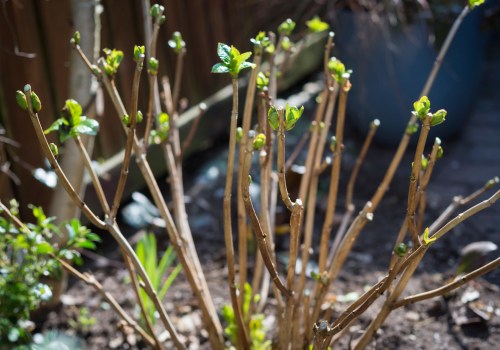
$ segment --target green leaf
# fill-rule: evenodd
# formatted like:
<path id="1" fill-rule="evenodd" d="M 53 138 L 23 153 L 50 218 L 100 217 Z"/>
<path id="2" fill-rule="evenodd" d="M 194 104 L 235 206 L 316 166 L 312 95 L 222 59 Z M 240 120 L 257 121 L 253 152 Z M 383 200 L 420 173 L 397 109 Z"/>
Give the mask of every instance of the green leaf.
<path id="1" fill-rule="evenodd" d="M 250 40 L 250 41 L 255 47 L 260 49 L 265 48 L 270 45 L 270 41 L 269 37 L 266 36 L 264 31 L 260 31 L 256 37 L 251 39 Z"/>
<path id="2" fill-rule="evenodd" d="M 427 168 L 429 163 L 429 159 L 423 155 L 422 154 L 421 165 L 421 170 L 425 171 Z"/>
<path id="3" fill-rule="evenodd" d="M 329 70 L 333 75 L 334 79 L 340 84 L 341 84 L 344 78 L 344 74 L 350 71 L 346 71 L 345 65 L 339 60 L 335 57 L 332 57 L 329 62 L 328 65 Z"/>
<path id="4" fill-rule="evenodd" d="M 18 90 L 16 92 L 16 99 L 17 103 L 22 109 L 27 110 L 28 108 L 26 96 L 22 91 Z"/>
<path id="5" fill-rule="evenodd" d="M 285 121 L 285 129 L 288 131 L 292 129 L 295 125 L 302 115 L 304 109 L 303 105 L 299 110 L 296 106 L 290 106 L 287 102 L 286 106 Z"/>
<path id="6" fill-rule="evenodd" d="M 214 73 L 229 73 L 230 71 L 228 67 L 222 63 L 217 63 L 212 67 L 211 72 Z"/>
<path id="7" fill-rule="evenodd" d="M 428 245 L 432 243 L 437 239 L 436 237 L 430 238 L 429 235 L 429 228 L 427 227 L 424 232 L 423 235 L 423 240 L 425 245 Z"/>
<path id="8" fill-rule="evenodd" d="M 61 132 L 61 127 L 64 126 L 68 126 L 69 124 L 64 118 L 60 118 L 56 120 L 55 120 L 48 129 L 44 130 L 45 135 L 46 134 L 49 134 L 50 132 L 57 131 Z"/>
<path id="9" fill-rule="evenodd" d="M 407 126 L 405 133 L 408 135 L 412 135 L 416 133 L 418 131 L 419 125 L 416 123 L 409 123 Z"/>
<path id="10" fill-rule="evenodd" d="M 93 136 L 96 135 L 99 130 L 99 124 L 96 120 L 82 116 L 80 122 L 81 123 L 73 128 L 72 127 L 72 131 L 76 132 L 79 134 L 84 134 Z"/>
<path id="11" fill-rule="evenodd" d="M 256 65 L 252 63 L 248 62 L 244 62 L 240 64 L 238 71 L 238 74 L 241 70 L 245 69 L 250 68 L 252 68 L 252 69 L 256 67 Z"/>
<path id="12" fill-rule="evenodd" d="M 231 60 L 231 56 L 230 51 L 231 53 L 231 47 L 223 43 L 218 43 L 217 52 L 218 55 L 222 62 L 226 64 L 227 65 L 229 65 Z"/>
<path id="13" fill-rule="evenodd" d="M 80 118 L 82 114 L 82 108 L 80 104 L 76 101 L 72 99 L 68 99 L 65 103 L 65 107 L 68 111 L 71 117 L 71 125 L 78 125 L 80 122 Z"/>
<path id="14" fill-rule="evenodd" d="M 468 5 L 470 9 L 472 9 L 483 4 L 486 1 L 484 0 L 468 0 Z"/>
<path id="15" fill-rule="evenodd" d="M 431 126 L 435 126 L 440 124 L 444 122 L 447 114 L 447 111 L 443 109 L 441 109 L 433 113 L 433 114 L 431 118 L 430 123 Z"/>
<path id="16" fill-rule="evenodd" d="M 272 130 L 276 131 L 277 129 L 278 131 L 279 123 L 279 117 L 277 109 L 275 106 L 273 106 L 269 109 L 268 114 L 268 120 Z"/>
<path id="17" fill-rule="evenodd" d="M 42 254 L 46 254 L 51 253 L 55 250 L 54 249 L 48 242 L 41 242 L 41 243 L 37 245 L 37 253 Z"/>
<path id="18" fill-rule="evenodd" d="M 315 16 L 310 20 L 305 22 L 307 26 L 311 32 L 321 32 L 329 29 L 329 24 L 320 20 L 319 16 Z"/>

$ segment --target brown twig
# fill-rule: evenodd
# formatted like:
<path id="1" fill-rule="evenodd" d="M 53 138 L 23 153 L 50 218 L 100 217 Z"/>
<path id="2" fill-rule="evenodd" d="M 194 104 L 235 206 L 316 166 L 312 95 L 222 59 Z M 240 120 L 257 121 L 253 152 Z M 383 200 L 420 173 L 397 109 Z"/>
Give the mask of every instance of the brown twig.
<path id="1" fill-rule="evenodd" d="M 129 114 L 130 118 L 130 124 L 128 128 L 126 146 L 125 145 L 124 157 L 116 190 L 110 214 L 110 218 L 115 219 L 122 199 L 128 174 L 132 150 L 135 136 L 137 115 L 138 98 L 140 78 L 140 75 L 142 71 L 144 56 L 142 56 L 137 59 L 135 72 L 134 75 L 132 87 L 132 92 L 131 109 Z"/>
<path id="2" fill-rule="evenodd" d="M 237 78 L 232 78 L 233 94 L 233 106 L 231 114 L 229 148 L 223 206 L 224 222 L 224 234 L 226 249 L 226 255 L 228 271 L 228 279 L 232 306 L 235 314 L 236 322 L 238 328 L 239 342 L 245 349 L 249 347 L 249 340 L 244 323 L 241 307 L 237 295 L 234 248 L 232 234 L 231 201 L 233 180 L 236 142 L 236 134 L 238 115 L 238 82 Z"/>
<path id="3" fill-rule="evenodd" d="M 319 264 L 318 264 L 320 273 L 326 270 L 330 236 L 332 230 L 337 200 L 338 188 L 340 176 L 341 161 L 342 157 L 343 138 L 345 119 L 345 113 L 346 109 L 348 92 L 350 88 L 350 83 L 348 80 L 342 84 L 340 92 L 336 129 L 335 134 L 336 138 L 335 155 L 332 164 L 329 188 L 328 201 L 323 227 L 321 233 L 319 256 Z"/>
<path id="4" fill-rule="evenodd" d="M 392 309 L 396 309 L 413 303 L 443 295 L 445 295 L 451 291 L 458 288 L 466 283 L 471 280 L 481 276 L 495 269 L 500 266 L 500 258 L 496 258 L 496 259 L 477 269 L 465 275 L 460 277 L 453 281 L 443 286 L 430 291 L 425 292 L 410 296 L 404 298 L 400 300 L 393 304 Z"/>
<path id="5" fill-rule="evenodd" d="M 255 211 L 249 191 L 249 176 L 253 151 L 253 136 L 249 136 L 243 166 L 244 175 L 242 184 L 243 190 L 243 200 L 255 234 L 259 249 L 262 255 L 265 265 L 269 272 L 274 283 L 279 290 L 286 296 L 291 294 L 291 290 L 286 288 L 281 280 L 272 259 L 269 247 L 266 241 L 266 236 L 263 231 L 259 220 Z"/>

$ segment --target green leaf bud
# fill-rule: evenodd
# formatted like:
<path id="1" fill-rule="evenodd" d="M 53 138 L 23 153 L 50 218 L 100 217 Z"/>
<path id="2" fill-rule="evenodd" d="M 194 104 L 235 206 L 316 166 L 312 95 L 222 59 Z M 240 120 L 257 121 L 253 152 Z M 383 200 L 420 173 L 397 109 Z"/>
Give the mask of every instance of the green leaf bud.
<path id="1" fill-rule="evenodd" d="M 424 172 L 427 168 L 429 163 L 429 159 L 423 155 L 422 154 L 421 164 L 421 168 Z"/>
<path id="2" fill-rule="evenodd" d="M 292 45 L 292 43 L 289 37 L 288 36 L 284 36 L 281 43 L 281 46 L 284 51 L 289 51 L 291 49 Z"/>
<path id="3" fill-rule="evenodd" d="M 313 280 L 318 281 L 319 281 L 321 277 L 320 274 L 313 270 L 310 272 L 310 276 Z"/>
<path id="4" fill-rule="evenodd" d="M 486 189 L 490 189 L 491 188 L 497 184 L 498 184 L 500 180 L 499 177 L 493 177 L 495 178 L 488 180 L 490 181 L 487 181 L 485 185 Z"/>
<path id="5" fill-rule="evenodd" d="M 260 49 L 268 47 L 270 45 L 270 41 L 269 37 L 266 36 L 264 31 L 260 31 L 256 37 L 251 39 L 250 40 L 250 41 L 255 47 Z"/>
<path id="6" fill-rule="evenodd" d="M 259 133 L 255 138 L 253 142 L 253 146 L 254 150 L 259 150 L 263 148 L 266 143 L 266 138 L 265 134 L 261 133 Z"/>
<path id="7" fill-rule="evenodd" d="M 143 114 L 140 110 L 138 111 L 137 112 L 136 119 L 136 123 L 138 124 L 142 122 L 143 120 Z"/>
<path id="8" fill-rule="evenodd" d="M 402 257 L 404 257 L 408 249 L 408 246 L 404 243 L 400 243 L 396 248 L 395 246 L 394 252 L 397 256 Z"/>
<path id="9" fill-rule="evenodd" d="M 130 124 L 130 116 L 127 114 L 126 114 L 122 116 L 122 122 L 127 126 L 131 125 Z"/>
<path id="10" fill-rule="evenodd" d="M 433 113 L 431 118 L 430 123 L 431 126 L 435 126 L 440 124 L 444 122 L 447 114 L 447 111 L 443 109 L 441 109 Z"/>
<path id="11" fill-rule="evenodd" d="M 25 95 L 22 91 L 18 90 L 16 92 L 16 99 L 17 103 L 22 109 L 26 110 L 28 109 L 27 100 Z"/>
<path id="12" fill-rule="evenodd" d="M 269 79 L 263 72 L 259 72 L 257 76 L 256 83 L 258 89 L 262 91 L 267 87 L 269 83 Z"/>
<path id="13" fill-rule="evenodd" d="M 150 15 L 154 18 L 152 19 L 156 19 L 157 17 L 162 15 L 164 11 L 164 6 L 163 6 L 156 4 L 152 6 L 150 10 Z"/>
<path id="14" fill-rule="evenodd" d="M 242 127 L 238 127 L 236 130 L 236 141 L 239 142 L 240 142 L 243 136 L 243 131 Z"/>
<path id="15" fill-rule="evenodd" d="M 140 59 L 145 57 L 145 46 L 136 46 L 138 45 L 134 46 L 134 51 L 133 53 L 134 57 L 134 61 L 136 61 L 136 63 Z"/>
<path id="16" fill-rule="evenodd" d="M 332 136 L 330 140 L 330 150 L 333 152 L 335 152 L 337 145 L 337 140 L 335 136 Z"/>
<path id="17" fill-rule="evenodd" d="M 152 57 L 149 59 L 148 66 L 148 73 L 151 75 L 157 75 L 158 72 L 159 62 L 156 58 Z"/>
<path id="18" fill-rule="evenodd" d="M 168 41 L 169 48 L 170 46 L 174 51 L 174 52 L 178 54 L 179 53 L 184 49 L 186 45 L 184 41 L 182 40 L 182 36 L 180 32 L 177 31 L 173 33 L 172 37 L 173 38 Z"/>
<path id="19" fill-rule="evenodd" d="M 33 90 L 31 93 L 31 101 L 33 110 L 36 114 L 38 112 L 42 109 L 42 105 L 40 100 L 36 93 Z"/>
<path id="20" fill-rule="evenodd" d="M 311 32 L 321 32 L 329 29 L 329 24 L 320 20 L 319 16 L 315 16 L 310 20 L 305 22 L 307 26 Z"/>
<path id="21" fill-rule="evenodd" d="M 79 45 L 80 41 L 80 33 L 79 31 L 75 31 L 71 39 L 70 38 L 70 43 L 75 46 Z"/>
<path id="22" fill-rule="evenodd" d="M 443 150 L 442 146 L 438 146 L 437 154 L 436 155 L 436 159 L 438 159 L 442 158 L 443 154 L 444 154 L 444 150 Z"/>
<path id="23" fill-rule="evenodd" d="M 411 135 L 415 134 L 418 130 L 419 126 L 417 123 L 409 123 L 406 128 L 405 132 L 407 135 Z"/>
<path id="24" fill-rule="evenodd" d="M 59 153 L 58 150 L 58 148 L 56 144 L 52 143 L 50 143 L 49 146 L 50 149 L 52 154 L 57 158 Z"/>
<path id="25" fill-rule="evenodd" d="M 279 117 L 277 109 L 275 106 L 271 106 L 271 107 L 268 112 L 268 120 L 272 130 L 276 131 L 277 129 L 278 131 L 279 123 Z"/>
<path id="26" fill-rule="evenodd" d="M 163 14 L 160 18 L 159 23 L 160 25 L 164 23 L 165 23 L 166 19 L 166 16 L 164 15 Z"/>
<path id="27" fill-rule="evenodd" d="M 422 96 L 418 101 L 414 102 L 413 106 L 414 108 L 413 114 L 421 120 L 426 117 L 430 110 L 430 102 L 427 96 Z"/>
<path id="28" fill-rule="evenodd" d="M 288 19 L 281 23 L 278 28 L 278 33 L 281 35 L 289 36 L 292 32 L 297 24 L 289 18 Z"/>

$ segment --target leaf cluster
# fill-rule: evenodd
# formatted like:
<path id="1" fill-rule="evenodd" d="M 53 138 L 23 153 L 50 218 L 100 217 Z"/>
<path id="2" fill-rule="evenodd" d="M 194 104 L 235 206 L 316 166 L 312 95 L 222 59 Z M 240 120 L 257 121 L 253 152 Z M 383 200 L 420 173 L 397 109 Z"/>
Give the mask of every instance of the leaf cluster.
<path id="1" fill-rule="evenodd" d="M 243 318 L 249 322 L 250 338 L 251 346 L 250 344 L 250 349 L 255 350 L 260 350 L 271 349 L 271 341 L 266 339 L 266 329 L 264 323 L 264 314 L 260 313 L 250 315 L 250 304 L 252 301 L 252 289 L 249 283 L 245 283 L 243 291 L 244 295 L 243 300 Z M 227 325 L 224 330 L 226 335 L 235 347 L 238 343 L 238 331 L 233 307 L 227 304 L 222 307 L 222 316 Z M 260 295 L 256 294 L 253 298 L 253 303 L 258 303 L 260 299 Z"/>
<path id="2" fill-rule="evenodd" d="M 102 50 L 104 52 L 106 56 L 105 58 L 103 67 L 106 74 L 111 78 L 113 78 L 116 74 L 120 65 L 121 61 L 122 61 L 124 56 L 122 51 L 114 49 L 110 49 L 106 48 Z"/>
<path id="3" fill-rule="evenodd" d="M 53 122 L 53 123 L 49 128 L 44 131 L 46 135 L 54 131 L 58 131 L 60 142 L 64 143 L 68 138 L 75 138 L 81 135 L 88 135 L 95 136 L 99 129 L 99 123 L 95 120 L 82 115 L 82 108 L 78 102 L 72 99 L 67 99 L 62 110 L 62 117 Z"/>
<path id="4" fill-rule="evenodd" d="M 285 130 L 290 131 L 295 125 L 302 115 L 304 109 L 303 105 L 300 109 L 295 106 L 291 106 L 287 103 L 285 108 L 284 123 Z M 268 120 L 271 127 L 274 131 L 278 130 L 279 124 L 279 117 L 278 110 L 276 106 L 272 106 L 268 112 Z"/>
<path id="5" fill-rule="evenodd" d="M 223 43 L 219 43 L 217 49 L 217 53 L 222 63 L 216 63 L 212 68 L 211 73 L 229 73 L 233 77 L 237 77 L 241 70 L 248 68 L 254 68 L 255 64 L 246 61 L 253 54 L 250 52 L 241 53 L 233 46 L 229 46 Z"/>
<path id="6" fill-rule="evenodd" d="M 54 224 L 55 217 L 47 217 L 40 207 L 33 206 L 31 207 L 35 222 L 26 224 L 24 228 L 19 228 L 9 216 L 0 215 L 0 348 L 4 346 L 11 347 L 29 342 L 32 325 L 30 318 L 30 312 L 38 308 L 43 301 L 51 300 L 52 294 L 51 288 L 42 281 L 46 278 L 59 275 L 60 267 L 56 257 L 73 261 L 77 263 L 81 262 L 80 253 L 75 249 L 80 248 L 94 249 L 99 237 L 75 219 L 59 227 Z M 61 233 L 63 226 L 67 229 L 69 240 L 61 247 L 50 244 L 52 237 Z M 18 204 L 14 201 L 10 202 L 10 212 L 15 216 L 19 215 Z"/>

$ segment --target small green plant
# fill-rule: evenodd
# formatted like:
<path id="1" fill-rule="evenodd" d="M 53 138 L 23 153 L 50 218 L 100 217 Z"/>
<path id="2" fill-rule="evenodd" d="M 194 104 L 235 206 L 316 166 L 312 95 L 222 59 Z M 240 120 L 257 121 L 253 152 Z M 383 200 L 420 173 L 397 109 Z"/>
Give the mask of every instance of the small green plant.
<path id="1" fill-rule="evenodd" d="M 169 274 L 168 273 L 174 262 L 176 256 L 173 249 L 170 245 L 158 262 L 158 254 L 156 238 L 154 234 L 148 233 L 138 242 L 135 250 L 138 257 L 145 269 L 157 293 L 160 300 L 164 299 L 168 290 L 182 269 L 181 265 L 177 264 Z M 156 309 L 154 305 L 150 300 L 145 291 L 140 289 L 140 297 L 145 309 L 146 317 L 153 326 L 156 322 Z M 141 315 L 141 320 L 143 324 L 148 321 L 144 320 L 144 315 Z"/>
<path id="2" fill-rule="evenodd" d="M 5 207 L 0 201 L 0 347 L 4 346 L 13 347 L 30 342 L 34 325 L 30 320 L 30 312 L 38 308 L 42 302 L 50 300 L 52 296 L 52 292 L 49 286 L 44 281 L 50 277 L 57 277 L 61 272 L 59 260 L 62 259 L 80 263 L 81 257 L 78 248 L 93 249 L 100 238 L 75 219 L 59 227 L 53 224 L 54 218 L 46 216 L 40 207 L 32 207 L 32 212 L 37 222 L 24 225 L 18 219 L 19 210 L 16 201 L 10 201 L 10 208 Z M 60 234 L 63 229 L 67 230 L 69 238 L 63 246 L 55 246 L 50 243 L 53 237 Z"/>
<path id="3" fill-rule="evenodd" d="M 245 283 L 243 291 L 243 316 L 247 323 L 248 322 L 250 342 L 250 350 L 260 350 L 271 349 L 272 342 L 270 340 L 266 340 L 266 335 L 267 331 L 264 325 L 264 314 L 260 313 L 255 313 L 251 314 L 251 303 L 257 304 L 260 300 L 260 294 L 252 294 L 252 289 L 249 283 Z M 235 313 L 233 307 L 227 304 L 222 307 L 221 313 L 224 320 L 227 324 L 224 331 L 233 346 L 232 349 L 238 345 L 238 329 L 235 317 Z"/>
<path id="4" fill-rule="evenodd" d="M 88 307 L 80 307 L 76 316 L 76 317 L 68 320 L 68 325 L 72 328 L 83 333 L 87 333 L 93 325 L 95 325 L 97 321 L 95 317 L 91 316 Z"/>

